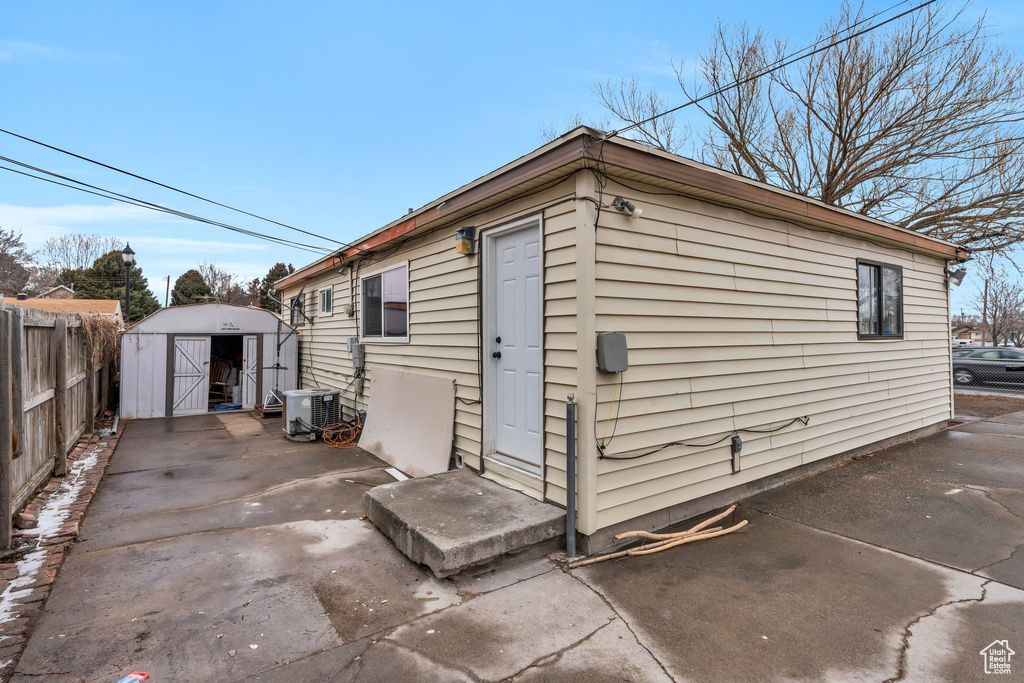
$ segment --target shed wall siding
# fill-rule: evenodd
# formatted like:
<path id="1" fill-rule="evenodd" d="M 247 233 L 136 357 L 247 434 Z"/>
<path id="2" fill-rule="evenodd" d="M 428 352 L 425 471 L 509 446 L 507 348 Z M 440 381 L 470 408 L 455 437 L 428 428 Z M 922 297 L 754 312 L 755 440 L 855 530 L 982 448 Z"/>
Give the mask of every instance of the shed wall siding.
<path id="1" fill-rule="evenodd" d="M 622 375 L 622 403 L 609 454 L 634 452 L 676 441 L 708 443 L 738 428 L 771 428 L 805 415 L 811 417 L 809 426 L 797 424 L 771 435 L 743 434 L 742 471 L 732 475 L 729 442 L 713 447 L 673 447 L 635 461 L 599 461 L 597 507 L 599 528 L 951 418 L 948 324 L 948 293 L 941 260 L 690 199 L 639 193 L 611 182 L 604 196 L 622 195 L 643 208 L 642 218 L 635 220 L 614 211 L 602 211 L 597 235 L 596 304 L 598 331 L 620 331 L 628 336 L 630 369 Z M 904 340 L 857 340 L 857 257 L 904 267 Z M 616 377 L 599 376 L 597 435 L 604 433 Z"/>
<path id="2" fill-rule="evenodd" d="M 558 185 L 499 207 L 461 220 L 457 224 L 419 236 L 394 249 L 384 249 L 385 258 L 372 255 L 358 267 L 364 275 L 408 260 L 409 268 L 409 343 L 365 342 L 366 381 L 352 380 L 353 364 L 345 345 L 348 337 L 358 336 L 359 302 L 359 275 L 351 270 L 344 277 L 334 270 L 305 281 L 305 311 L 316 322 L 299 326 L 300 387 L 344 388 L 344 404 L 364 410 L 372 391 L 374 369 L 384 367 L 455 379 L 457 397 L 469 403 L 480 399 L 478 321 L 478 255 L 468 257 L 455 254 L 454 229 L 462 225 L 475 225 L 478 231 L 541 213 L 545 230 L 545 327 L 548 343 L 565 345 L 564 336 L 570 336 L 572 308 L 563 303 L 571 297 L 575 279 L 571 245 L 575 217 L 574 202 L 568 200 L 575 187 L 571 178 Z M 472 468 L 480 468 L 482 432 L 481 405 L 456 401 L 454 448 Z M 566 361 L 557 358 L 553 367 L 546 367 L 546 397 L 566 394 L 560 386 L 576 380 L 566 374 Z M 333 315 L 317 318 L 317 290 L 333 284 Z M 286 303 L 300 291 L 298 285 L 284 290 Z M 547 421 L 552 432 L 557 421 L 549 409 Z M 564 443 L 547 447 L 564 454 Z M 345 315 L 346 306 L 354 304 L 354 316 Z"/>

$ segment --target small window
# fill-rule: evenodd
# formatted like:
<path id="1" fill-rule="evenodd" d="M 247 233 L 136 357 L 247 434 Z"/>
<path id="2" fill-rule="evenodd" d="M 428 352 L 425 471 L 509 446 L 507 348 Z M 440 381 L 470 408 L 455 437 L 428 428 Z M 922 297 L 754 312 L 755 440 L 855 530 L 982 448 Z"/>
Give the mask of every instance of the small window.
<path id="1" fill-rule="evenodd" d="M 323 317 L 330 316 L 333 311 L 333 286 L 327 286 L 329 287 L 318 289 L 318 317 Z"/>
<path id="2" fill-rule="evenodd" d="M 1001 349 L 1000 354 L 1001 358 L 1008 360 L 1024 361 L 1024 353 L 1017 351 L 1005 349 Z"/>
<path id="3" fill-rule="evenodd" d="M 903 304 L 902 267 L 858 260 L 858 300 L 859 338 L 903 338 Z"/>
<path id="4" fill-rule="evenodd" d="M 291 298 L 290 307 L 290 322 L 293 326 L 304 325 L 304 294 Z"/>
<path id="5" fill-rule="evenodd" d="M 364 340 L 401 342 L 408 341 L 408 263 L 403 264 L 360 278 L 362 306 L 362 336 Z"/>

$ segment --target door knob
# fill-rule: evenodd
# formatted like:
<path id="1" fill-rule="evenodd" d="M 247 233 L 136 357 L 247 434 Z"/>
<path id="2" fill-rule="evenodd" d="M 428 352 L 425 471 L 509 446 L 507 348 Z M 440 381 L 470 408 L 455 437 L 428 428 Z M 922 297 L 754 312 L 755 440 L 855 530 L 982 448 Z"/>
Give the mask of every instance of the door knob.
<path id="1" fill-rule="evenodd" d="M 492 353 L 492 358 L 499 359 L 501 358 L 501 353 L 500 351 L 496 351 Z"/>

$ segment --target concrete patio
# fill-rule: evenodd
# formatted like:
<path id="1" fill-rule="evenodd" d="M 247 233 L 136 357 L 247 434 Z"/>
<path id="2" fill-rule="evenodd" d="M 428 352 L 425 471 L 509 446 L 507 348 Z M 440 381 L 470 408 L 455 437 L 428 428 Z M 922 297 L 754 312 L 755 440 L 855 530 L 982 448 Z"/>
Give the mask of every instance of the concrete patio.
<path id="1" fill-rule="evenodd" d="M 287 442 L 273 424 L 239 414 L 129 423 L 83 525 L 82 538 L 66 560 L 13 680 L 111 681 L 135 669 L 151 672 L 151 681 L 194 680 L 312 681 L 481 680 L 548 681 L 983 680 L 981 649 L 997 638 L 1024 647 L 1024 504 L 1024 413 L 979 419 L 911 444 L 895 447 L 743 502 L 734 515 L 751 521 L 740 533 L 659 553 L 565 571 L 552 556 L 530 559 L 472 576 L 441 579 L 405 558 L 362 514 L 361 499 L 368 487 L 344 481 L 391 482 L 382 463 L 363 451 Z"/>

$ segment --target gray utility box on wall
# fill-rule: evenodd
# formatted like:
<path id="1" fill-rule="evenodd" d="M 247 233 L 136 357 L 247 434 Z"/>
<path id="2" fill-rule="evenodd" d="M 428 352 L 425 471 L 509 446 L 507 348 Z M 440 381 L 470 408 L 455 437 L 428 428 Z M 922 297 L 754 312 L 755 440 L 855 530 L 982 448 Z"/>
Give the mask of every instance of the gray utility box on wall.
<path id="1" fill-rule="evenodd" d="M 626 371 L 628 367 L 628 353 L 626 337 L 623 333 L 615 332 L 600 332 L 597 337 L 597 355 L 599 371 L 605 373 L 617 373 Z"/>

